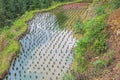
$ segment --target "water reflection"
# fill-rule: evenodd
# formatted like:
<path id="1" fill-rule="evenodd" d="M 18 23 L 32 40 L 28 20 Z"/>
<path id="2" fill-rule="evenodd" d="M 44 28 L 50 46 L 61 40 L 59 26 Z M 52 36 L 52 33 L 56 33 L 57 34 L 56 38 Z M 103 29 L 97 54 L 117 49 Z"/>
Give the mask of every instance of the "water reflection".
<path id="1" fill-rule="evenodd" d="M 6 80 L 64 80 L 64 74 L 62 73 L 66 73 L 69 69 L 69 65 L 71 64 L 73 57 L 72 48 L 74 47 L 75 43 L 76 40 L 73 38 L 72 31 L 65 30 L 65 29 L 61 31 L 60 29 L 59 31 L 57 20 L 55 16 L 53 14 L 49 13 L 44 13 L 40 14 L 37 14 L 33 20 L 29 21 L 29 27 L 30 31 L 19 41 L 21 45 L 20 53 L 18 58 L 15 59 L 12 63 L 9 71 L 9 75 L 8 75 L 3 79 Z"/>

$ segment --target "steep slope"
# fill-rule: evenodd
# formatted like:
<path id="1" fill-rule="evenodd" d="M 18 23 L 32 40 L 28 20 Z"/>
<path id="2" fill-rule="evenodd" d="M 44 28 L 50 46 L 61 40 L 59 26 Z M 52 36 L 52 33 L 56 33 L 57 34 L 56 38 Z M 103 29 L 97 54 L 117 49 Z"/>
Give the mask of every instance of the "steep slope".
<path id="1" fill-rule="evenodd" d="M 107 41 L 108 47 L 109 50 L 114 51 L 115 55 L 114 53 L 114 60 L 111 66 L 107 68 L 109 69 L 106 71 L 104 76 L 101 76 L 103 77 L 99 79 L 102 80 L 113 80 L 111 79 L 119 80 L 120 78 L 120 8 L 112 12 L 109 16 L 107 22 L 107 26 L 108 24 L 107 30 L 109 34 L 109 37 Z"/>
<path id="2" fill-rule="evenodd" d="M 83 37 L 78 41 L 77 46 L 75 50 L 76 54 L 73 65 L 73 73 L 71 74 L 75 75 L 75 79 L 78 80 L 111 80 L 113 79 L 118 80 L 120 79 L 119 66 L 119 61 L 120 45 L 119 28 L 120 30 L 119 23 L 119 9 L 115 11 L 114 12 L 115 8 L 113 7 L 117 4 L 114 4 L 112 0 L 111 1 L 107 0 L 103 0 L 99 1 L 95 0 L 93 2 L 86 11 L 82 17 L 82 22 L 79 22 L 79 23 L 80 27 L 82 24 L 83 27 L 81 29 L 81 27 L 78 29 L 82 31 L 83 29 Z M 107 16 L 110 15 L 109 17 Z"/>

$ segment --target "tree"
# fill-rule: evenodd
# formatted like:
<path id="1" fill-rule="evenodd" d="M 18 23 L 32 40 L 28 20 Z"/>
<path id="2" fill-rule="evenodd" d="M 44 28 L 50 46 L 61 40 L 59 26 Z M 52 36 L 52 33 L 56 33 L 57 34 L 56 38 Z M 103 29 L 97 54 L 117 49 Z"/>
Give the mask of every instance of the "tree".
<path id="1" fill-rule="evenodd" d="M 52 5 L 52 2 L 61 2 L 70 1 L 74 1 L 72 0 L 0 0 L 0 27 L 7 26 L 9 26 L 15 18 L 16 18 L 23 14 L 25 11 L 30 10 L 38 9 L 47 8 Z"/>

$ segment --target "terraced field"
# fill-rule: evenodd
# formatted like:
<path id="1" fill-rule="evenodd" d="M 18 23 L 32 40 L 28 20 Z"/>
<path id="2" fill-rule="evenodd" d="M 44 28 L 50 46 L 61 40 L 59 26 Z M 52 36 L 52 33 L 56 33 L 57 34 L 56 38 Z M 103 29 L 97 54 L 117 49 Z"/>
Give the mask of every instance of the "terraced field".
<path id="1" fill-rule="evenodd" d="M 72 62 L 74 55 L 73 51 L 72 51 L 75 46 L 76 41 L 77 41 L 75 36 L 74 38 L 74 25 L 77 20 L 80 19 L 80 18 L 87 8 L 88 4 L 86 3 L 75 3 L 77 4 L 72 5 L 74 4 L 65 5 L 50 11 L 49 12 L 37 13 L 32 20 L 29 21 L 28 24 L 29 31 L 19 42 L 21 45 L 20 53 L 18 57 L 13 61 L 9 70 L 9 74 L 3 79 L 6 80 L 63 80 L 65 79 L 64 76 L 69 70 L 70 72 L 70 65 Z M 66 20 L 60 26 L 57 13 L 62 13 L 63 11 L 66 18 Z M 63 30 L 59 27 L 64 26 Z M 63 19 L 64 21 L 64 18 L 60 19 L 62 20 Z"/>

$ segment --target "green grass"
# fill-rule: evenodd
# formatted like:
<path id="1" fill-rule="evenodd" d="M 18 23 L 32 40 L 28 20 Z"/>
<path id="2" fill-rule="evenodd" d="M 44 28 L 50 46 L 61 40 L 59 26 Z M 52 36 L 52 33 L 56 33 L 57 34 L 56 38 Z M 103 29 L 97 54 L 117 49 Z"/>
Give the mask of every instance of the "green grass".
<path id="1" fill-rule="evenodd" d="M 113 0 L 113 4 L 114 2 L 113 7 L 115 9 L 120 8 L 120 1 L 118 0 Z"/>
<path id="2" fill-rule="evenodd" d="M 65 27 L 65 25 L 64 25 L 68 19 L 67 15 L 66 15 L 64 10 L 62 9 L 57 12 L 55 12 L 56 18 L 57 16 L 57 21 L 59 25 L 60 30 L 61 29 L 64 29 Z"/>
<path id="3" fill-rule="evenodd" d="M 84 27 L 82 21 L 78 20 L 78 22 L 77 20 L 74 27 L 75 29 L 75 33 L 79 33 L 83 34 L 84 32 Z"/>
<path id="4" fill-rule="evenodd" d="M 92 63 L 93 67 L 97 68 L 97 69 L 106 67 L 107 66 L 105 61 L 100 59 Z"/>
<path id="5" fill-rule="evenodd" d="M 100 15 L 104 14 L 105 7 L 103 6 L 99 6 L 99 8 L 98 6 L 96 10 L 98 15 Z"/>
<path id="6" fill-rule="evenodd" d="M 19 44 L 17 40 L 15 38 L 22 34 L 23 33 L 27 30 L 27 26 L 26 22 L 33 17 L 34 13 L 35 12 L 37 11 L 32 11 L 28 13 L 27 12 L 21 17 L 13 23 L 13 26 L 9 27 L 11 28 L 5 29 L 1 32 L 1 36 L 3 34 L 5 36 L 5 40 L 7 40 L 9 42 L 7 46 L 6 46 L 2 52 L 0 52 L 0 64 L 1 62 L 0 67 L 0 75 L 2 75 L 2 73 L 8 69 L 10 65 L 11 59 L 13 55 L 17 55 L 19 52 Z"/>
<path id="7" fill-rule="evenodd" d="M 67 80 L 75 80 L 75 76 L 74 78 L 73 74 L 64 74 L 64 79 Z"/>
<path id="8" fill-rule="evenodd" d="M 89 63 L 87 60 L 87 57 L 89 57 L 88 52 L 89 50 L 89 53 L 93 53 L 91 55 L 97 56 L 104 53 L 105 50 L 107 49 L 106 44 L 106 14 L 101 14 L 103 15 L 100 15 L 90 20 L 83 23 L 83 26 L 85 27 L 83 27 L 85 31 L 83 38 L 82 38 L 78 41 L 77 46 L 75 50 L 76 53 L 75 58 L 75 62 L 77 62 L 77 67 L 76 65 L 75 71 L 78 71 L 79 73 L 83 73 L 86 69 Z"/>

